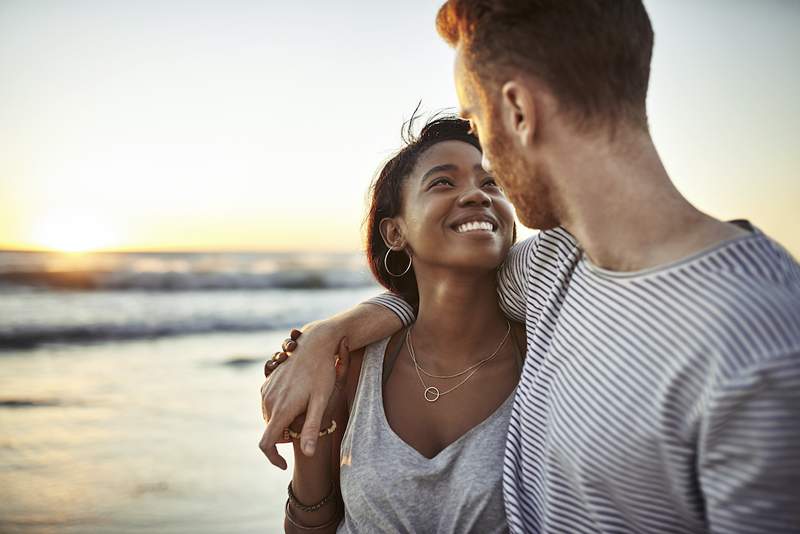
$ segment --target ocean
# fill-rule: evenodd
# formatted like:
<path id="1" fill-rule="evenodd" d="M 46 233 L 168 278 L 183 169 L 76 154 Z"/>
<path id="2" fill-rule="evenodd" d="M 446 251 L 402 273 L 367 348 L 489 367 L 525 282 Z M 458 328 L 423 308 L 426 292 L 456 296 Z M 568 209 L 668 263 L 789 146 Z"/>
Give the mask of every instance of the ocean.
<path id="1" fill-rule="evenodd" d="M 0 252 L 0 533 L 238 533 L 282 531 L 283 511 L 291 468 L 291 446 L 281 446 L 290 466 L 285 472 L 271 466 L 257 446 L 263 430 L 259 400 L 263 361 L 278 348 L 289 329 L 329 315 L 379 293 L 361 254 L 196 253 L 113 253 L 70 255 L 51 253 Z"/>

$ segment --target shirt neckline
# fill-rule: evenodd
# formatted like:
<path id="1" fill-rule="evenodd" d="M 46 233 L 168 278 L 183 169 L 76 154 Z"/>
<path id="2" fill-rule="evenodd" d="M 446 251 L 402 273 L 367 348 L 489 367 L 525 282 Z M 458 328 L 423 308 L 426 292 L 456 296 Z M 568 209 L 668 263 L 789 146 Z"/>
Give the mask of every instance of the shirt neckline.
<path id="1" fill-rule="evenodd" d="M 735 237 L 721 241 L 687 256 L 674 261 L 648 268 L 634 271 L 615 271 L 603 268 L 594 264 L 581 249 L 581 263 L 593 274 L 605 279 L 618 280 L 630 280 L 667 272 L 678 268 L 739 242 L 763 237 L 763 233 L 748 221 L 744 219 L 735 219 L 728 222 L 748 231 L 748 234 Z"/>
<path id="2" fill-rule="evenodd" d="M 383 386 L 382 373 L 378 372 L 378 383 L 377 398 L 380 423 L 384 426 L 384 430 L 389 434 L 392 439 L 399 443 L 401 447 L 410 452 L 412 456 L 427 464 L 435 464 L 451 456 L 453 451 L 461 450 L 458 448 L 473 435 L 479 432 L 481 428 L 488 426 L 502 414 L 508 404 L 513 403 L 517 389 L 516 385 L 502 403 L 484 419 L 470 428 L 463 434 L 447 445 L 434 456 L 429 458 L 406 441 L 392 428 L 385 411 L 383 399 Z M 386 351 L 391 339 L 390 335 L 379 347 L 381 355 L 378 369 L 382 370 Z"/>

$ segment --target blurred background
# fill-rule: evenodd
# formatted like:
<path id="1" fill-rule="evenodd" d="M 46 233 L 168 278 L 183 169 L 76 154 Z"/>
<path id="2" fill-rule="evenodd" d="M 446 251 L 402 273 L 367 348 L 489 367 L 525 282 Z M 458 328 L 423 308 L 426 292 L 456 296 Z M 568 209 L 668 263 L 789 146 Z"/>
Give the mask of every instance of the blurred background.
<path id="1" fill-rule="evenodd" d="M 183 1 L 0 0 L 0 532 L 279 532 L 289 473 L 273 468 L 256 447 L 263 428 L 258 393 L 263 359 L 278 347 L 289 328 L 328 315 L 377 293 L 360 252 L 367 185 L 380 164 L 400 145 L 399 129 L 421 99 L 426 113 L 455 107 L 450 50 L 436 35 L 433 23 L 440 1 L 371 2 Z M 747 218 L 799 257 L 800 153 L 797 148 L 800 119 L 800 3 L 790 0 L 646 0 L 656 34 L 649 103 L 651 131 L 675 183 L 690 200 L 718 218 Z"/>

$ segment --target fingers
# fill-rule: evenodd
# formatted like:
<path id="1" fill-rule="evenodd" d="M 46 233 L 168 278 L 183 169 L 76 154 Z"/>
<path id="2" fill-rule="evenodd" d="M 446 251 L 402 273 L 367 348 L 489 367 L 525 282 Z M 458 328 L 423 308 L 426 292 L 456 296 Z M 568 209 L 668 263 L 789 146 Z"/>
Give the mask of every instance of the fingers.
<path id="1" fill-rule="evenodd" d="M 307 411 L 301 434 L 301 450 L 307 456 L 313 456 L 319 436 L 322 418 L 327 407 L 327 398 L 323 396 L 315 395 L 310 400 Z"/>
<path id="2" fill-rule="evenodd" d="M 283 431 L 296 415 L 306 412 L 306 420 L 302 430 L 300 439 L 301 449 L 305 455 L 310 456 L 314 454 L 328 400 L 333 392 L 336 375 L 330 364 L 332 356 L 336 354 L 335 346 L 340 339 L 332 328 L 315 328 L 313 336 L 310 330 L 302 334 L 304 341 L 302 346 L 298 345 L 298 339 L 301 335 L 300 330 L 293 330 L 283 345 L 283 353 L 295 351 L 281 367 L 280 378 L 275 373 L 274 365 L 270 363 L 265 370 L 272 373 L 262 389 L 262 413 L 268 420 L 267 428 L 259 445 L 261 449 L 274 465 L 283 468 L 286 464 L 277 452 L 274 445 L 283 437 Z M 280 352 L 276 359 L 284 359 Z M 319 358 L 326 358 L 322 363 Z"/>
<path id="3" fill-rule="evenodd" d="M 283 426 L 276 422 L 276 420 L 272 420 L 267 423 L 265 431 L 259 443 L 259 447 L 273 465 L 283 470 L 287 469 L 287 464 L 284 458 L 278 453 L 276 444 L 283 436 Z"/>
<path id="4" fill-rule="evenodd" d="M 269 412 L 267 409 L 265 401 L 266 399 L 266 388 L 269 382 L 265 381 L 261 387 L 261 401 L 262 417 L 266 423 L 269 419 Z"/>
<path id="5" fill-rule="evenodd" d="M 287 427 L 295 432 L 301 432 L 305 418 L 305 413 L 296 417 L 291 423 L 291 424 Z"/>

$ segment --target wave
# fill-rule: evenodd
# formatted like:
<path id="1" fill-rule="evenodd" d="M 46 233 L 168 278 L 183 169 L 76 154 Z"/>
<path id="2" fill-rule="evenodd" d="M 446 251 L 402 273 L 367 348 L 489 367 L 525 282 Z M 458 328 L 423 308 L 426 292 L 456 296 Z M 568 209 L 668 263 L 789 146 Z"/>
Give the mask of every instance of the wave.
<path id="1" fill-rule="evenodd" d="M 52 407 L 64 405 L 64 402 L 58 399 L 42 399 L 20 398 L 13 398 L 9 399 L 0 399 L 0 408 L 10 408 L 12 409 L 23 408 Z"/>
<path id="2" fill-rule="evenodd" d="M 363 255 L 352 253 L 127 253 L 96 253 L 74 256 L 55 253 L 16 252 L 0 251 L 0 289 L 32 288 L 78 290 L 125 290 L 170 291 L 293 288 L 311 289 L 357 287 L 372 283 Z"/>
<path id="3" fill-rule="evenodd" d="M 259 331 L 297 326 L 346 308 L 374 294 L 378 288 L 363 264 L 363 257 L 353 254 L 195 253 L 144 253 L 102 254 L 73 257 L 40 253 L 0 253 L 0 350 L 33 348 L 45 344 L 72 344 L 144 339 L 207 333 Z"/>
<path id="4" fill-rule="evenodd" d="M 221 318 L 212 318 L 205 320 L 192 319 L 192 320 L 155 323 L 135 322 L 128 322 L 124 324 L 99 324 L 68 326 L 45 327 L 30 325 L 0 332 L 0 349 L 29 349 L 48 344 L 96 343 L 101 342 L 141 340 L 195 334 L 234 332 L 249 332 L 294 326 L 299 323 L 277 323 L 269 324 L 263 320 L 243 318 L 239 319 Z"/>
<path id="5" fill-rule="evenodd" d="M 194 291 L 199 290 L 274 289 L 325 289 L 355 287 L 362 287 L 374 283 L 366 273 L 361 271 L 341 270 L 324 271 L 305 270 L 282 271 L 270 273 L 236 273 L 213 272 L 206 273 L 184 272 L 143 272 L 78 270 L 72 271 L 32 271 L 0 272 L 0 287 L 12 288 L 21 287 L 34 287 L 50 289 L 79 290 L 89 291 L 96 290 Z"/>

